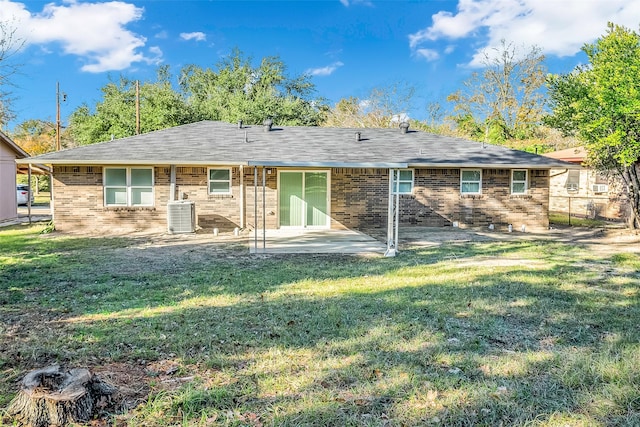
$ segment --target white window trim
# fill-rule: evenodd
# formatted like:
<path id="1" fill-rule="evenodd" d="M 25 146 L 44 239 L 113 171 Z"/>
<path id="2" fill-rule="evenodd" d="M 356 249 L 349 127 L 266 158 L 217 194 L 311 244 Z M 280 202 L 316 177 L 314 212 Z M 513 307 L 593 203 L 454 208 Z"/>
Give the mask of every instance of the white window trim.
<path id="1" fill-rule="evenodd" d="M 207 170 L 207 194 L 212 196 L 219 195 L 232 195 L 233 172 L 231 167 L 209 167 Z M 229 170 L 229 180 L 210 180 L 210 170 Z M 229 190 L 228 192 L 211 192 L 210 189 L 211 188 L 210 183 L 213 182 L 228 182 L 228 186 Z"/>
<path id="2" fill-rule="evenodd" d="M 152 198 L 155 202 L 155 172 L 153 167 L 139 167 L 113 166 L 111 167 L 104 167 L 103 172 L 103 202 L 105 207 L 153 207 L 154 203 L 145 205 L 141 204 L 135 205 L 132 204 L 132 189 L 137 188 L 147 188 L 150 186 L 131 186 L 131 169 L 140 169 L 151 170 L 152 173 L 151 178 L 152 182 L 151 184 Z M 123 186 L 117 185 L 113 185 L 107 186 L 106 181 L 107 169 L 125 169 L 126 177 L 126 190 L 127 204 L 107 204 L 107 188 L 120 188 Z"/>
<path id="3" fill-rule="evenodd" d="M 469 168 L 467 169 L 461 169 L 460 172 L 460 193 L 464 195 L 481 195 L 482 193 L 482 169 L 474 168 Z M 463 172 L 466 171 L 478 171 L 480 176 L 479 181 L 463 181 L 462 176 L 463 178 Z M 476 182 L 480 183 L 479 184 L 479 191 L 477 192 L 467 192 L 463 191 L 463 183 L 474 183 Z"/>
<path id="4" fill-rule="evenodd" d="M 298 229 L 302 228 L 313 229 L 326 229 L 331 228 L 331 169 L 278 169 L 277 174 L 277 198 L 278 216 L 277 220 L 280 225 L 280 219 L 279 215 L 280 209 L 280 192 L 281 186 L 280 181 L 282 172 L 300 172 L 304 174 L 309 173 L 316 173 L 321 172 L 327 174 L 327 197 L 326 201 L 327 209 L 327 223 L 323 226 L 307 226 L 303 227 L 295 226 L 283 226 L 279 225 L 279 228 L 284 229 Z M 306 209 L 304 214 L 306 216 Z M 304 221 L 306 224 L 306 217 Z M 304 184 L 303 186 L 303 192 L 304 190 Z"/>
<path id="5" fill-rule="evenodd" d="M 528 192 L 528 170 L 526 169 L 513 169 L 511 172 L 511 194 L 514 195 L 526 195 Z M 525 177 L 524 181 L 520 180 L 514 180 L 514 172 L 523 172 L 525 173 Z M 524 191 L 522 192 L 515 192 L 514 189 L 514 183 L 524 183 Z"/>
<path id="6" fill-rule="evenodd" d="M 414 187 L 415 175 L 414 169 L 397 169 L 398 172 L 406 171 L 410 171 L 411 173 L 411 179 L 410 181 L 411 186 L 410 191 L 406 192 L 398 191 L 397 193 L 396 189 L 399 188 L 399 184 L 406 183 L 410 182 L 409 181 L 410 180 L 401 180 L 403 179 L 398 180 L 398 183 L 395 182 L 396 173 L 395 171 L 397 170 L 394 170 L 393 175 L 393 190 L 394 188 L 393 194 L 401 194 L 399 195 L 413 194 Z"/>

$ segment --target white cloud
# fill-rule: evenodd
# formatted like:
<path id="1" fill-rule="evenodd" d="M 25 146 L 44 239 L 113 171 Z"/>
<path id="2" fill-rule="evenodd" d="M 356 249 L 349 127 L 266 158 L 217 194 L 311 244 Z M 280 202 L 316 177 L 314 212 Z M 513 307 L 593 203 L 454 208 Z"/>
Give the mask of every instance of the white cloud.
<path id="1" fill-rule="evenodd" d="M 206 36 L 207 35 L 202 32 L 192 32 L 188 33 L 182 33 L 180 34 L 180 38 L 184 40 L 206 41 Z"/>
<path id="2" fill-rule="evenodd" d="M 157 50 L 147 57 L 141 50 L 146 45 L 146 38 L 126 29 L 126 25 L 141 19 L 145 9 L 120 1 L 97 3 L 81 3 L 74 1 L 68 1 L 62 5 L 46 4 L 40 13 L 30 13 L 25 4 L 6 0 L 0 0 L 0 20 L 15 19 L 20 36 L 27 45 L 45 45 L 56 43 L 60 45 L 63 53 L 82 57 L 85 62 L 81 69 L 88 72 L 101 72 L 126 69 L 136 62 L 155 63 L 158 59 Z"/>
<path id="3" fill-rule="evenodd" d="M 408 36 L 410 46 L 415 52 L 426 44 L 442 40 L 453 40 L 482 37 L 483 45 L 477 49 L 470 63 L 471 66 L 480 66 L 484 51 L 499 47 L 503 39 L 516 45 L 537 46 L 547 55 L 564 56 L 571 56 L 577 53 L 584 44 L 591 42 L 605 33 L 607 22 L 612 22 L 635 29 L 640 15 L 640 2 L 625 0 L 563 0 L 559 1 L 523 0 L 459 0 L 456 13 L 441 11 L 432 16 L 432 25 Z"/>
<path id="4" fill-rule="evenodd" d="M 415 51 L 416 55 L 425 59 L 428 61 L 432 61 L 437 60 L 440 56 L 438 52 L 436 50 L 423 48 L 420 48 Z"/>
<path id="5" fill-rule="evenodd" d="M 344 65 L 342 62 L 339 61 L 327 66 L 319 68 L 314 68 L 306 70 L 306 73 L 311 75 L 314 76 L 328 76 L 334 73 L 336 70 Z"/>
<path id="6" fill-rule="evenodd" d="M 373 6 L 372 2 L 369 0 L 339 0 L 342 5 L 346 7 L 348 7 L 351 5 L 356 5 Z"/>
<path id="7" fill-rule="evenodd" d="M 165 30 L 161 30 L 160 32 L 156 33 L 154 37 L 158 39 L 168 39 L 169 36 L 167 31 Z"/>

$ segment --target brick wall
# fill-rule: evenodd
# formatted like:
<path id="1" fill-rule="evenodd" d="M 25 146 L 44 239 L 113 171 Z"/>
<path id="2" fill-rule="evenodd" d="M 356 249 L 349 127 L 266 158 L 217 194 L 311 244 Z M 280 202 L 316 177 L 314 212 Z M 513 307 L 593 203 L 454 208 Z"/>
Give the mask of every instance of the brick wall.
<path id="1" fill-rule="evenodd" d="M 510 191 L 510 170 L 483 170 L 483 195 L 461 197 L 459 189 L 460 181 L 460 169 L 415 169 L 413 194 L 400 196 L 400 225 L 443 227 L 457 222 L 462 226 L 486 226 L 492 222 L 498 228 L 512 224 L 518 228 L 523 224 L 530 228 L 548 228 L 548 172 L 543 170 L 529 171 L 529 187 L 527 196 L 511 196 Z M 54 166 L 54 191 L 55 226 L 62 231 L 80 231 L 84 229 L 105 234 L 132 231 L 148 231 L 163 232 L 167 230 L 166 207 L 170 190 L 170 167 L 154 167 L 154 189 L 155 207 L 104 207 L 103 194 L 103 170 L 101 166 Z M 262 169 L 258 169 L 257 194 L 254 190 L 254 168 L 232 168 L 232 189 L 230 195 L 207 195 L 207 167 L 176 167 L 176 195 L 195 201 L 198 226 L 205 230 L 231 231 L 236 227 L 261 228 L 264 220 L 268 229 L 278 228 L 278 168 L 269 168 L 265 174 L 266 188 L 262 188 Z M 334 168 L 331 172 L 331 228 L 351 228 L 360 230 L 385 229 L 387 224 L 389 174 L 387 169 L 358 169 Z M 241 192 L 244 187 L 244 201 L 242 206 Z M 257 199 L 257 217 L 254 203 Z"/>
<path id="2" fill-rule="evenodd" d="M 59 166 L 55 165 L 53 171 L 54 178 L 53 185 L 53 197 L 55 225 L 57 229 L 70 232 L 77 231 L 88 231 L 107 234 L 112 233 L 120 233 L 128 231 L 140 231 L 161 229 L 166 231 L 166 203 L 159 204 L 158 200 L 168 200 L 169 181 L 168 168 L 154 168 L 156 207 L 104 207 L 103 176 L 103 168 L 99 166 Z"/>
<path id="3" fill-rule="evenodd" d="M 527 228 L 534 229 L 548 228 L 548 188 L 549 176 L 546 170 L 529 170 L 529 186 L 527 195 L 510 195 L 510 169 L 485 169 L 482 173 L 482 195 L 460 196 L 460 169 L 414 169 L 414 192 L 410 195 L 400 195 L 400 212 L 399 217 L 401 225 L 437 227 L 451 226 L 456 221 L 460 226 L 477 227 L 493 224 L 498 228 L 505 228 L 510 224 L 519 228 L 524 224 Z M 388 193 L 389 174 L 387 169 L 334 169 L 332 175 L 332 217 L 344 227 L 364 230 L 371 229 L 385 229 L 387 225 Z"/>

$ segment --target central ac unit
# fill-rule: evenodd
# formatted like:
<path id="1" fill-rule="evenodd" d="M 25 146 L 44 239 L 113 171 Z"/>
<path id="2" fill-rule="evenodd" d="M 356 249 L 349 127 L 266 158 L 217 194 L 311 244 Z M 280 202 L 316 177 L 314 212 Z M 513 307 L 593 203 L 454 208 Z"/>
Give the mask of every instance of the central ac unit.
<path id="1" fill-rule="evenodd" d="M 195 208 L 195 202 L 191 201 L 173 201 L 168 203 L 167 208 L 167 220 L 168 232 L 172 234 L 177 233 L 191 233 L 195 232 L 196 223 Z"/>

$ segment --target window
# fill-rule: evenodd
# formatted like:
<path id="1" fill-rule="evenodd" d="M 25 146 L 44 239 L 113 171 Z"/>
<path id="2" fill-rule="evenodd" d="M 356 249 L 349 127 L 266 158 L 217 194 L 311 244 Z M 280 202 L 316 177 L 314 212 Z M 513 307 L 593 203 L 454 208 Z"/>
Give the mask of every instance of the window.
<path id="1" fill-rule="evenodd" d="M 208 172 L 208 193 L 216 195 L 223 194 L 231 194 L 231 168 L 217 169 L 210 168 Z"/>
<path id="2" fill-rule="evenodd" d="M 405 169 L 397 171 L 393 171 L 393 194 L 412 194 L 413 186 L 413 181 L 414 171 L 410 169 Z M 398 174 L 399 171 L 399 178 L 397 182 L 395 180 Z"/>
<path id="3" fill-rule="evenodd" d="M 578 170 L 569 170 L 568 173 L 566 184 L 566 188 L 568 192 L 576 192 L 579 190 L 580 176 L 580 171 Z"/>
<path id="4" fill-rule="evenodd" d="M 461 179 L 460 190 L 462 194 L 481 194 L 481 178 L 482 174 L 480 169 L 469 169 L 467 170 L 461 170 Z"/>
<path id="5" fill-rule="evenodd" d="M 153 168 L 105 168 L 104 173 L 104 202 L 105 206 L 154 206 L 154 200 L 153 173 Z"/>
<path id="6" fill-rule="evenodd" d="M 511 194 L 527 194 L 527 170 L 512 170 L 511 179 Z"/>

